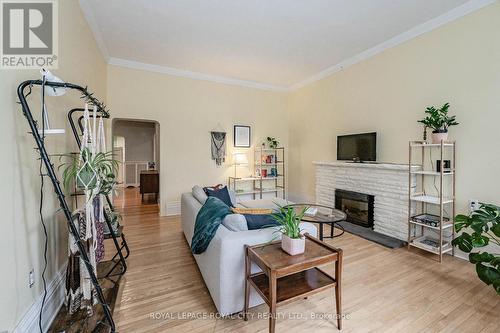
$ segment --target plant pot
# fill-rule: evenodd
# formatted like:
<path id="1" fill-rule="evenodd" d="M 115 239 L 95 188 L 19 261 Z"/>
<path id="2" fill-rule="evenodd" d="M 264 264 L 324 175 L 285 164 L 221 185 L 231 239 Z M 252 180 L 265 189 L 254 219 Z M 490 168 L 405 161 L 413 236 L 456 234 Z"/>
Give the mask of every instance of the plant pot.
<path id="1" fill-rule="evenodd" d="M 435 144 L 440 144 L 442 140 L 445 141 L 447 140 L 448 136 L 448 132 L 433 132 L 432 135 L 432 143 Z"/>
<path id="2" fill-rule="evenodd" d="M 305 239 L 303 236 L 300 238 L 291 238 L 284 234 L 282 234 L 281 246 L 284 251 L 290 255 L 295 255 L 304 253 L 305 249 Z"/>

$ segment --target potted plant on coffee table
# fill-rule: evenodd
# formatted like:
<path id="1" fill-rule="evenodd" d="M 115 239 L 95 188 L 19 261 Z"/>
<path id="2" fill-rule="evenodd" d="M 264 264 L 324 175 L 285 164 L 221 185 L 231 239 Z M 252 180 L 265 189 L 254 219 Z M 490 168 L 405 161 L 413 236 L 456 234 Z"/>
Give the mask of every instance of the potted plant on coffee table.
<path id="1" fill-rule="evenodd" d="M 450 105 L 449 103 L 445 103 L 441 108 L 435 108 L 434 106 L 428 107 L 425 112 L 427 115 L 424 119 L 417 121 L 425 125 L 424 133 L 427 128 L 432 128 L 432 144 L 441 143 L 442 140 L 447 140 L 448 136 L 448 127 L 460 124 L 456 120 L 456 116 L 449 116 L 448 113 Z"/>
<path id="2" fill-rule="evenodd" d="M 281 246 L 286 253 L 293 255 L 304 253 L 305 249 L 305 237 L 301 234 L 300 223 L 308 207 L 303 207 L 298 213 L 293 206 L 283 206 L 285 207 L 280 207 L 279 212 L 272 215 L 279 225 L 278 231 L 282 233 Z"/>

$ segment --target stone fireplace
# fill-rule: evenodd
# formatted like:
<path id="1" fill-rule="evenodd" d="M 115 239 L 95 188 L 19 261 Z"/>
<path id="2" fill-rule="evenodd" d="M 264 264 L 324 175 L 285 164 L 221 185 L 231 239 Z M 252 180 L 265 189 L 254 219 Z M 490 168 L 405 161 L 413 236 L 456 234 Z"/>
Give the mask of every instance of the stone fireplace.
<path id="1" fill-rule="evenodd" d="M 369 228 L 373 228 L 374 213 L 374 196 L 362 193 L 337 189 L 335 191 L 335 208 L 344 211 L 347 215 L 347 222 L 353 223 L 359 225 Z"/>
<path id="2" fill-rule="evenodd" d="M 373 231 L 405 241 L 407 240 L 408 226 L 408 165 L 400 164 L 372 163 L 352 163 L 339 161 L 337 162 L 314 162 L 316 169 L 316 202 L 320 204 L 335 207 L 337 198 L 336 190 L 362 193 L 373 197 Z M 416 183 L 416 176 L 412 174 L 412 189 Z M 361 220 L 367 212 L 362 212 Z M 354 211 L 360 207 L 355 206 Z M 353 213 L 351 217 L 357 217 Z"/>

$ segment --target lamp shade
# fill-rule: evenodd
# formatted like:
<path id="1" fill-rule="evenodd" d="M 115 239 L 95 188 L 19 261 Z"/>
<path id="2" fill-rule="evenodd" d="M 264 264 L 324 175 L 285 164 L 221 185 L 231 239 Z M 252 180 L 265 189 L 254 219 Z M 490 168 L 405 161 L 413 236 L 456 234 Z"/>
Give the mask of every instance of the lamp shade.
<path id="1" fill-rule="evenodd" d="M 233 163 L 236 165 L 243 165 L 248 164 L 248 162 L 247 155 L 244 153 L 234 153 L 233 156 Z"/>
<path id="2" fill-rule="evenodd" d="M 59 87 L 45 86 L 45 93 L 49 96 L 61 96 L 65 94 L 67 89 L 63 87 Z M 49 82 L 64 83 L 64 81 L 53 74 L 49 71 L 43 68 L 39 70 L 41 71 L 40 72 L 45 78 L 45 80 Z"/>
<path id="3" fill-rule="evenodd" d="M 38 130 L 39 134 L 43 136 L 47 134 L 64 134 L 66 129 L 55 129 L 51 128 L 48 113 L 46 108 L 44 95 L 53 96 L 63 96 L 66 92 L 66 88 L 62 87 L 54 87 L 45 85 L 42 96 L 42 118 L 43 128 Z M 43 68 L 40 71 L 44 82 L 52 82 L 65 83 L 62 80 L 54 75 L 49 71 Z"/>

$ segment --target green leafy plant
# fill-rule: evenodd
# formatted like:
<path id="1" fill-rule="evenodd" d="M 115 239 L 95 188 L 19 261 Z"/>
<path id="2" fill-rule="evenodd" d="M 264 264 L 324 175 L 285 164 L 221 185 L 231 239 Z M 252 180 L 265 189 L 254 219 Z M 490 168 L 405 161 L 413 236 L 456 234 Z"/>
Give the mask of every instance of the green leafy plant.
<path id="1" fill-rule="evenodd" d="M 106 212 L 106 215 L 109 217 L 112 228 L 114 232 L 117 232 L 118 228 L 120 223 L 118 222 L 122 220 L 122 216 L 118 213 L 112 210 L 108 207 L 105 208 Z"/>
<path id="2" fill-rule="evenodd" d="M 436 108 L 433 106 L 427 107 L 425 112 L 427 115 L 424 119 L 417 121 L 423 124 L 427 128 L 432 128 L 434 133 L 444 133 L 448 132 L 448 127 L 460 124 L 456 120 L 456 116 L 450 116 L 448 115 L 450 104 L 446 103 L 440 108 Z"/>
<path id="3" fill-rule="evenodd" d="M 115 175 L 118 168 L 118 161 L 114 160 L 112 152 L 100 153 L 92 154 L 89 148 L 83 148 L 81 155 L 75 154 L 66 154 L 61 156 L 70 158 L 70 161 L 62 164 L 59 168 L 63 168 L 63 175 L 62 173 L 64 187 L 69 190 L 73 181 L 76 181 L 76 188 L 83 189 L 93 190 L 98 188 L 98 194 L 109 194 L 114 188 L 116 184 L 116 179 Z"/>
<path id="4" fill-rule="evenodd" d="M 305 207 L 299 212 L 296 211 L 293 206 L 279 206 L 279 212 L 271 214 L 272 216 L 279 224 L 278 230 L 289 237 L 294 239 L 301 238 L 301 233 L 300 224 L 303 217 L 308 207 Z"/>
<path id="5" fill-rule="evenodd" d="M 269 148 L 274 149 L 278 147 L 279 143 L 276 138 L 272 137 L 267 137 L 267 142 L 269 146 Z"/>
<path id="6" fill-rule="evenodd" d="M 469 254 L 469 261 L 476 265 L 476 271 L 479 278 L 488 285 L 492 285 L 499 296 L 500 294 L 500 254 L 496 253 L 482 252 L 471 252 L 476 248 L 482 248 L 489 244 L 495 244 L 500 246 L 500 207 L 492 204 L 481 203 L 480 208 L 472 212 L 468 215 L 457 215 L 455 218 L 455 231 L 459 232 L 470 227 L 472 234 L 464 231 L 452 241 L 452 245 Z"/>

